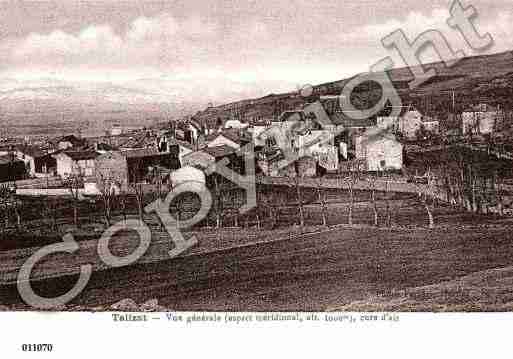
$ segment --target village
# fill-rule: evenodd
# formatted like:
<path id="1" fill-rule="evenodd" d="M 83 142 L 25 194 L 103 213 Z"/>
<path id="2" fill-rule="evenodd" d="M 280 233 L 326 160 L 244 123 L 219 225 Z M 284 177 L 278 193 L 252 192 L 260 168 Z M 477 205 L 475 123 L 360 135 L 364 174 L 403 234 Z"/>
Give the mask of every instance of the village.
<path id="1" fill-rule="evenodd" d="M 510 126 L 506 118 L 508 114 L 498 106 L 478 104 L 453 117 L 452 126 L 441 125 L 438 118 L 424 115 L 413 105 L 404 106 L 399 117 L 382 116 L 361 120 L 353 120 L 343 109 L 337 96 L 320 96 L 317 100 L 299 104 L 295 110 L 286 110 L 273 117 L 230 111 L 231 115 L 222 117 L 211 107 L 190 117 L 160 123 L 152 128 L 125 128 L 116 124 L 105 136 L 86 138 L 72 134 L 48 140 L 3 139 L 2 152 L 0 159 L 0 182 L 17 196 L 80 196 L 100 197 L 106 190 L 115 194 L 134 192 L 137 185 L 146 185 L 149 191 L 155 191 L 155 184 L 174 186 L 172 173 L 182 168 L 194 168 L 202 172 L 184 171 L 178 181 L 197 180 L 205 182 L 210 175 L 208 168 L 227 158 L 231 169 L 242 175 L 246 172 L 242 149 L 250 143 L 255 155 L 254 173 L 260 178 L 275 179 L 338 178 L 342 180 L 356 177 L 357 182 L 379 177 L 393 178 L 393 182 L 403 184 L 404 192 L 419 192 L 415 184 L 433 184 L 443 190 L 441 167 L 443 161 L 428 163 L 429 154 L 439 151 L 447 154 L 457 148 L 484 155 L 498 163 L 491 177 L 497 182 L 499 168 L 502 177 L 511 175 L 500 162 L 512 160 L 511 145 L 508 141 Z M 504 213 L 510 204 L 493 201 L 486 207 Z M 456 201 L 447 194 L 446 201 Z M 490 188 L 496 188 L 496 183 L 492 183 Z"/>
<path id="2" fill-rule="evenodd" d="M 197 221 L 180 229 L 184 238 L 195 238 L 196 244 L 180 255 L 200 258 L 248 247 L 264 251 L 276 241 L 295 248 L 301 239 L 329 241 L 341 235 L 340 246 L 371 234 L 391 246 L 400 238 L 419 238 L 391 251 L 397 256 L 410 247 L 424 246 L 430 236 L 445 238 L 441 233 L 458 230 L 471 236 L 478 235 L 473 226 L 490 226 L 508 223 L 513 213 L 513 175 L 509 113 L 496 105 L 477 104 L 458 114 L 450 113 L 442 120 L 411 104 L 401 107 L 399 116 L 391 116 L 387 110 L 371 118 L 356 121 L 345 110 L 339 96 L 319 96 L 298 101 L 294 107 L 279 105 L 270 110 L 256 111 L 235 105 L 211 106 L 193 115 L 171 120 L 162 120 L 150 127 L 137 127 L 116 124 L 102 136 L 86 137 L 71 133 L 53 138 L 2 138 L 0 198 L 0 255 L 8 265 L 4 271 L 2 285 L 8 288 L 3 302 L 21 305 L 15 290 L 16 269 L 25 255 L 10 257 L 14 253 L 57 243 L 64 238 L 74 238 L 81 247 L 78 259 L 62 254 L 49 266 L 35 270 L 33 279 L 43 293 L 53 296 L 64 280 L 72 280 L 78 262 L 89 261 L 99 277 L 90 284 L 94 288 L 103 288 L 105 276 L 121 276 L 120 286 L 138 276 L 148 294 L 161 285 L 147 277 L 143 269 L 169 259 L 168 250 L 176 244 L 167 231 L 169 218 L 148 210 L 155 201 L 161 201 L 183 184 L 194 183 L 209 191 L 212 201 L 206 213 Z M 147 227 L 151 236 L 150 248 L 127 273 L 105 268 L 95 251 L 101 236 L 114 228 L 122 229 L 113 237 L 115 253 L 128 254 L 137 242 L 137 235 L 116 225 L 134 221 Z M 180 193 L 166 203 L 171 217 L 179 223 L 188 223 L 203 207 L 196 193 Z M 105 305 L 131 296 L 122 288 L 117 294 L 94 298 L 93 303 Z M 255 204 L 247 209 L 251 192 L 239 183 L 240 175 L 253 181 Z M 76 302 L 86 306 L 87 295 Z M 218 258 L 224 263 L 232 257 L 223 255 Z M 227 168 L 230 173 L 215 170 L 219 166 Z M 183 306 L 188 308 L 190 297 L 184 298 Z M 186 270 L 195 270 L 195 259 Z M 208 307 L 201 294 L 197 300 Z M 359 248 L 349 251 L 356 253 L 366 248 Z"/>

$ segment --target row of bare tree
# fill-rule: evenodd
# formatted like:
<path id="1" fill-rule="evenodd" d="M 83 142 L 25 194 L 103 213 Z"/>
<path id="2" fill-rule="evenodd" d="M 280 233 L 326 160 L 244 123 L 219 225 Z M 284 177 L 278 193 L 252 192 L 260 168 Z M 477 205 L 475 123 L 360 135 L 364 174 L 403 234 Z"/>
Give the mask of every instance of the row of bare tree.
<path id="1" fill-rule="evenodd" d="M 484 168 L 479 164 L 468 162 L 459 162 L 454 166 L 441 166 L 440 175 L 437 181 L 437 186 L 442 192 L 446 202 L 464 209 L 469 212 L 487 214 L 493 211 L 503 217 L 505 204 L 504 197 L 504 177 L 500 175 L 498 169 Z"/>
<path id="2" fill-rule="evenodd" d="M 460 152 L 452 154 L 451 160 L 440 163 L 435 172 L 428 170 L 426 183 L 418 184 L 418 201 L 425 207 L 431 229 L 435 225 L 433 210 L 440 199 L 449 204 L 460 207 L 475 213 L 490 213 L 493 206 L 502 216 L 504 209 L 504 199 L 503 190 L 504 180 L 499 168 L 492 168 Z M 383 186 L 377 186 L 378 180 L 386 183 L 383 199 L 385 203 L 384 224 L 388 227 L 392 225 L 392 213 L 390 183 L 391 179 L 385 171 L 374 176 L 364 175 L 361 162 L 355 161 L 341 179 L 345 183 L 349 197 L 347 222 L 351 227 L 354 223 L 354 209 L 356 198 L 356 184 L 362 181 L 367 181 L 374 226 L 380 226 L 380 212 L 378 204 L 378 194 L 383 193 Z M 98 173 L 97 178 L 100 199 L 103 206 L 103 217 L 107 226 L 111 225 L 114 206 L 120 211 L 126 221 L 128 210 L 128 196 L 136 199 L 139 218 L 143 220 L 146 195 L 144 185 L 135 179 L 129 186 L 124 186 L 109 175 Z M 259 208 L 253 212 L 258 227 L 267 220 L 273 228 L 283 213 L 283 209 L 290 207 L 290 203 L 297 203 L 297 222 L 300 227 L 305 227 L 305 208 L 304 189 L 301 185 L 301 178 L 297 175 L 288 179 L 288 187 L 293 190 L 287 198 L 259 191 L 257 197 Z M 226 196 L 228 190 L 214 178 L 212 193 L 213 199 L 212 213 L 215 218 L 215 227 L 220 228 L 226 216 L 232 218 L 235 226 L 239 226 L 238 201 L 234 198 L 227 201 Z M 4 185 L 0 187 L 0 210 L 3 215 L 3 229 L 9 225 L 9 213 L 16 215 L 18 227 L 21 225 L 20 201 L 8 186 Z M 68 178 L 65 183 L 71 195 L 71 202 L 73 209 L 73 224 L 79 226 L 79 211 L 84 178 L 78 174 Z M 154 186 L 152 199 L 162 199 L 171 189 L 165 178 L 165 174 L 157 171 L 152 175 L 151 182 Z M 322 178 L 319 178 L 317 187 L 314 191 L 321 209 L 322 225 L 328 225 L 328 195 L 322 184 Z M 57 229 L 57 201 L 49 197 L 46 208 L 47 216 L 52 218 L 52 228 Z M 246 225 L 250 220 L 247 215 L 243 221 Z M 177 205 L 178 217 L 180 219 L 180 210 Z M 295 192 L 295 199 L 289 196 Z"/>
<path id="3" fill-rule="evenodd" d="M 22 223 L 21 210 L 22 202 L 17 198 L 15 191 L 9 184 L 5 183 L 0 185 L 0 209 L 3 218 L 1 227 L 3 231 L 7 230 L 10 225 L 10 214 L 13 213 L 16 219 L 16 226 L 18 229 L 21 228 Z"/>

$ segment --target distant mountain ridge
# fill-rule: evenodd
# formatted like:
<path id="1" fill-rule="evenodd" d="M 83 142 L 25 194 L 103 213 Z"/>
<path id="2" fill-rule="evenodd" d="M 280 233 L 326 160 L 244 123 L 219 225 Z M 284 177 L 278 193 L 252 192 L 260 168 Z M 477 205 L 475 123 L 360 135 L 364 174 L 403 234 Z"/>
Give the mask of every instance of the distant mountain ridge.
<path id="1" fill-rule="evenodd" d="M 14 121 L 28 119 L 35 121 L 42 120 L 48 117 L 64 117 L 66 121 L 80 120 L 90 115 L 95 118 L 97 113 L 107 116 L 112 113 L 125 112 L 128 117 L 138 113 L 142 118 L 147 110 L 149 116 L 157 116 L 170 119 L 175 118 L 202 107 L 209 102 L 218 102 L 223 99 L 242 98 L 265 92 L 261 87 L 226 79 L 216 79 L 211 86 L 205 86 L 205 79 L 171 78 L 144 78 L 117 83 L 103 82 L 76 82 L 53 79 L 20 80 L 8 78 L 0 79 L 0 118 L 4 121 Z"/>
<path id="2" fill-rule="evenodd" d="M 14 78 L 0 78 L 0 123 L 7 128 L 19 126 L 38 126 L 42 128 L 47 124 L 67 123 L 66 128 L 80 128 L 80 124 L 86 123 L 98 130 L 109 123 L 146 123 L 149 118 L 168 120 L 189 116 L 209 102 L 224 104 L 199 111 L 193 116 L 200 122 L 236 116 L 248 119 L 276 117 L 283 111 L 293 109 L 306 101 L 295 91 L 287 91 L 295 87 L 291 82 L 263 81 L 258 85 L 222 78 L 209 79 L 164 77 L 160 78 L 146 78 L 118 83 L 97 83 L 93 82 L 79 83 L 49 78 L 22 80 Z M 476 56 L 464 58 L 450 68 L 439 62 L 424 65 L 425 70 L 433 67 L 439 74 L 412 91 L 408 85 L 413 78 L 409 69 L 404 67 L 393 69 L 387 72 L 395 86 L 404 104 L 414 104 L 423 111 L 442 116 L 451 110 L 453 94 L 456 101 L 456 113 L 473 103 L 484 101 L 513 109 L 513 53 L 509 51 L 498 54 Z M 354 77 L 313 85 L 314 95 L 339 95 L 344 85 Z M 361 98 L 371 98 L 364 88 L 361 92 Z M 272 93 L 263 96 L 269 88 L 277 89 Z"/>

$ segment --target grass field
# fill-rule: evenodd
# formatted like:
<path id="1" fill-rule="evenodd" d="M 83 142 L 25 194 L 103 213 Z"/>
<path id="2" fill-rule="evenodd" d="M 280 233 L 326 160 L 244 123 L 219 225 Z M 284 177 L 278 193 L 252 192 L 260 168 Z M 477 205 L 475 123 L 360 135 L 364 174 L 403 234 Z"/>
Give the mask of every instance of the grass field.
<path id="1" fill-rule="evenodd" d="M 184 231 L 186 238 L 195 235 L 199 243 L 178 258 L 170 259 L 168 252 L 174 245 L 154 215 L 145 214 L 145 221 L 153 234 L 150 248 L 138 262 L 127 267 L 112 269 L 103 263 L 97 254 L 98 239 L 102 229 L 101 203 L 82 203 L 80 210 L 84 227 L 75 233 L 80 249 L 74 254 L 57 253 L 47 257 L 36 266 L 32 276 L 33 284 L 40 295 L 53 297 L 65 293 L 74 285 L 81 264 L 92 264 L 95 271 L 87 287 L 66 309 L 79 310 L 104 310 L 114 303 L 129 298 L 141 303 L 156 297 L 166 310 L 235 310 L 239 311 L 310 310 L 498 310 L 509 307 L 511 300 L 508 275 L 513 262 L 512 220 L 492 215 L 475 215 L 453 207 L 440 205 L 433 208 L 436 228 L 429 231 L 426 210 L 412 194 L 395 194 L 388 197 L 393 227 L 385 228 L 385 213 L 387 202 L 383 193 L 376 193 L 380 228 L 373 227 L 373 208 L 368 192 L 357 191 L 353 213 L 353 227 L 348 227 L 349 197 L 345 191 L 325 190 L 327 205 L 326 217 L 327 227 L 322 226 L 322 211 L 316 189 L 303 189 L 305 227 L 300 228 L 295 188 L 286 186 L 278 188 L 263 185 L 259 188 L 270 195 L 273 203 L 282 204 L 273 214 L 261 211 L 261 228 L 256 227 L 253 213 L 239 218 L 239 228 L 233 228 L 234 216 L 222 215 L 222 228 L 212 228 L 214 220 Z M 25 233 L 6 233 L 0 244 L 0 305 L 6 305 L 5 309 L 28 309 L 19 296 L 15 283 L 19 269 L 26 260 L 41 247 L 61 240 L 59 234 L 50 232 L 36 236 Z M 120 256 L 128 255 L 139 245 L 136 233 L 126 232 L 114 236 L 109 247 L 114 254 Z M 26 203 L 32 206 L 30 225 L 45 227 L 49 219 L 37 215 L 45 202 Z M 69 204 L 64 201 L 58 204 L 64 217 L 59 220 L 60 233 L 70 225 Z M 497 273 L 506 273 L 497 286 L 490 289 L 483 278 L 492 278 Z M 114 212 L 113 223 L 121 219 L 119 209 Z M 135 204 L 132 199 L 130 203 L 132 218 Z"/>
<path id="2" fill-rule="evenodd" d="M 446 224 L 434 230 L 419 227 L 375 228 L 365 226 L 358 228 L 337 227 L 330 230 L 299 236 L 298 230 L 265 231 L 237 229 L 206 233 L 200 237 L 199 245 L 185 255 L 171 260 L 164 256 L 169 248 L 170 241 L 158 240 L 146 256 L 138 264 L 116 269 L 102 268 L 94 273 L 86 289 L 69 305 L 67 309 L 88 310 L 104 310 L 117 301 L 130 298 L 139 303 L 155 298 L 168 310 L 270 311 L 293 310 L 380 310 L 385 308 L 391 310 L 498 310 L 508 307 L 513 289 L 508 278 L 513 261 L 513 223 L 507 220 L 481 216 L 470 218 L 458 213 L 446 214 Z M 94 241 L 82 241 L 80 252 L 72 256 L 64 254 L 55 255 L 36 268 L 34 287 L 41 295 L 53 296 L 69 290 L 75 282 L 78 264 L 86 262 L 98 263 Z M 21 251 L 9 251 L 2 253 L 0 302 L 10 308 L 25 309 L 14 285 L 5 284 L 16 276 L 16 266 L 32 249 Z M 136 245 L 137 239 L 133 238 L 127 243 L 125 238 L 120 241 L 113 241 L 113 253 L 124 254 Z M 494 287 L 489 284 L 497 272 L 504 278 Z"/>
<path id="3" fill-rule="evenodd" d="M 386 295 L 372 295 L 362 300 L 358 300 L 345 305 L 335 306 L 328 309 L 335 311 L 377 311 L 381 312 L 394 311 L 441 311 L 460 312 L 489 311 L 508 312 L 513 310 L 513 267 L 508 266 L 494 269 L 479 271 L 459 278 L 430 285 L 415 287 L 393 291 Z"/>

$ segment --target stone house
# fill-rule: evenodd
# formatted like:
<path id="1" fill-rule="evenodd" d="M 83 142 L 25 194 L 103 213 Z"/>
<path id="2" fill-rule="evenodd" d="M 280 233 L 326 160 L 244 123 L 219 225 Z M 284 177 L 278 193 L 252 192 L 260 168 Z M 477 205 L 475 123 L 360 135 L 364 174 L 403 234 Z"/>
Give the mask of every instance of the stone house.
<path id="1" fill-rule="evenodd" d="M 67 178 L 72 175 L 81 175 L 87 177 L 94 176 L 95 166 L 95 160 L 100 154 L 93 150 L 67 150 L 54 153 L 52 156 L 56 161 L 56 174 L 62 178 Z"/>
<path id="2" fill-rule="evenodd" d="M 55 174 L 57 165 L 56 160 L 48 151 L 39 148 L 35 146 L 19 146 L 16 150 L 15 155 L 17 159 L 24 162 L 27 174 L 31 177 L 46 177 L 51 176 Z"/>
<path id="3" fill-rule="evenodd" d="M 364 161 L 366 165 L 366 170 L 371 172 L 389 170 L 400 170 L 403 166 L 403 145 L 399 142 L 397 140 L 394 135 L 388 132 L 383 132 L 379 131 L 369 131 L 357 138 L 356 145 L 356 158 Z"/>
<path id="4" fill-rule="evenodd" d="M 180 162 L 178 158 L 178 146 L 172 146 L 171 150 L 167 152 L 160 152 L 154 148 L 146 149 L 137 149 L 133 150 L 108 152 L 97 157 L 94 162 L 96 178 L 101 179 L 101 177 L 110 179 L 118 184 L 121 189 L 126 189 L 131 183 L 147 181 L 153 168 L 164 168 L 169 172 L 180 168 Z"/>
<path id="5" fill-rule="evenodd" d="M 485 103 L 469 108 L 462 113 L 462 133 L 465 135 L 471 134 L 476 135 L 483 134 L 491 134 L 498 131 L 498 129 L 502 124 L 504 120 L 504 113 L 500 108 L 500 106 L 492 106 Z"/>

